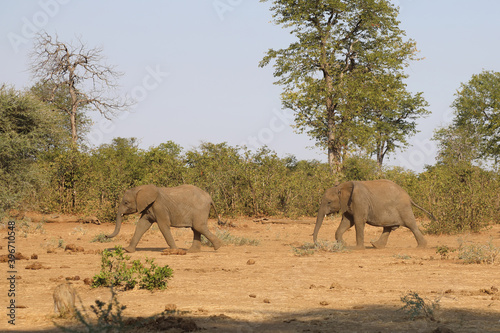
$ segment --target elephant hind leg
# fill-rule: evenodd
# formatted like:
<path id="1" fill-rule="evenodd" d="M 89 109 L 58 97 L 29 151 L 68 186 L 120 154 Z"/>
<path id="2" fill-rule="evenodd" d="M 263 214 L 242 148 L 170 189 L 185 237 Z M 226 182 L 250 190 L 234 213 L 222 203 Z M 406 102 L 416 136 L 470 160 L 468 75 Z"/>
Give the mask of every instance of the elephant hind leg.
<path id="1" fill-rule="evenodd" d="M 200 226 L 193 226 L 193 230 L 195 233 L 195 238 L 196 236 L 196 232 L 197 232 L 205 236 L 213 245 L 215 250 L 219 249 L 222 245 L 222 241 L 218 238 L 212 233 L 210 231 L 207 226 L 205 221 L 204 225 Z"/>
<path id="2" fill-rule="evenodd" d="M 194 234 L 192 246 L 188 250 L 188 252 L 193 253 L 202 251 L 201 250 L 201 233 L 193 228 L 192 229 Z"/>
<path id="3" fill-rule="evenodd" d="M 406 223 L 405 226 L 412 231 L 417 241 L 417 247 L 421 248 L 425 248 L 427 246 L 427 242 L 424 237 L 422 233 L 419 229 L 416 223 L 415 217 L 414 216 L 412 212 L 410 217 L 409 215 L 405 220 Z"/>
<path id="4" fill-rule="evenodd" d="M 380 237 L 377 241 L 371 243 L 375 248 L 380 249 L 381 249 L 385 248 L 386 244 L 387 244 L 388 238 L 392 230 L 396 228 L 390 227 L 385 227 L 384 226 L 383 231 Z"/>

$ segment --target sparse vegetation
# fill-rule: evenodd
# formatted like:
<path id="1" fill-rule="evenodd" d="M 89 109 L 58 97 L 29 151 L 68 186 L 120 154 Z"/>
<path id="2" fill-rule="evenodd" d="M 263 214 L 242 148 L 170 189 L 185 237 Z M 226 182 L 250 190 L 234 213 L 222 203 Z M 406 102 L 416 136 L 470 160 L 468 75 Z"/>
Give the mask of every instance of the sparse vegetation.
<path id="1" fill-rule="evenodd" d="M 139 260 L 130 261 L 130 256 L 126 255 L 124 249 L 120 246 L 115 246 L 114 251 L 104 250 L 101 257 L 101 271 L 93 277 L 92 287 L 120 287 L 125 290 L 132 289 L 138 284 L 140 288 L 149 290 L 160 289 L 165 289 L 169 279 L 173 276 L 173 271 L 168 265 L 161 267 L 155 264 L 153 259 L 146 259 L 146 265 L 142 264 Z"/>
<path id="2" fill-rule="evenodd" d="M 424 299 L 419 296 L 417 292 L 410 291 L 400 298 L 404 305 L 401 309 L 403 311 L 408 315 L 411 320 L 422 318 L 430 320 L 435 322 L 435 310 L 439 308 L 439 298 L 438 300 L 426 302 Z"/>
<path id="3" fill-rule="evenodd" d="M 500 247 L 495 246 L 491 240 L 486 244 L 468 244 L 467 245 L 465 241 L 461 241 L 458 250 L 458 258 L 466 264 L 479 264 L 484 263 L 493 265 L 498 261 L 496 261 L 500 254 Z"/>
<path id="4" fill-rule="evenodd" d="M 110 238 L 106 237 L 106 234 L 102 233 L 98 233 L 100 234 L 95 235 L 91 241 L 91 242 L 95 242 L 104 243 L 110 242 L 113 240 Z"/>
<path id="5" fill-rule="evenodd" d="M 223 230 L 219 229 L 216 229 L 215 234 L 224 244 L 229 245 L 243 246 L 245 245 L 256 246 L 260 245 L 260 240 L 256 239 L 234 236 L 228 231 Z M 213 246 L 211 242 L 207 238 L 202 235 L 202 244 L 206 246 Z"/>
<path id="6" fill-rule="evenodd" d="M 306 243 L 303 245 L 298 247 L 292 246 L 292 250 L 295 256 L 308 256 L 313 255 L 316 251 L 331 252 L 335 253 L 340 252 L 346 252 L 348 251 L 344 243 L 335 241 L 332 242 L 328 241 L 319 241 L 315 243 L 317 244 L 311 243 Z"/>

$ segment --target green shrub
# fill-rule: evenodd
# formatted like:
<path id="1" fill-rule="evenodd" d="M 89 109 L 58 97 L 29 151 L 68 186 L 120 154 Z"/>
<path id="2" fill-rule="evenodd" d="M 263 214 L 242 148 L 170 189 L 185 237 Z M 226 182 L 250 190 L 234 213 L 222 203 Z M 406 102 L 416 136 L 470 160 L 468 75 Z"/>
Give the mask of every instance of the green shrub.
<path id="1" fill-rule="evenodd" d="M 166 289 L 168 280 L 173 276 L 173 271 L 167 266 L 160 267 L 154 263 L 154 259 L 146 259 L 146 263 L 149 267 L 144 266 L 139 260 L 130 261 L 130 256 L 124 254 L 126 253 L 121 246 L 115 246 L 114 251 L 104 250 L 101 257 L 101 271 L 93 277 L 92 287 L 122 287 L 124 290 L 133 289 L 138 283 L 140 288 L 151 290 L 158 289 Z"/>

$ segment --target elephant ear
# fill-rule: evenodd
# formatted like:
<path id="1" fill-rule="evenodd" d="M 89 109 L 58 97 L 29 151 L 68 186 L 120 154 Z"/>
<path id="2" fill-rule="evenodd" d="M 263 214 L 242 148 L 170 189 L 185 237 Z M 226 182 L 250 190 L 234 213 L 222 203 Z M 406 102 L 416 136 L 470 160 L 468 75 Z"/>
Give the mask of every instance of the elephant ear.
<path id="1" fill-rule="evenodd" d="M 136 196 L 137 208 L 138 213 L 143 211 L 156 200 L 159 194 L 158 188 L 156 186 L 152 185 L 146 185 L 139 187 L 139 191 L 138 189 Z"/>
<path id="2" fill-rule="evenodd" d="M 350 211 L 350 207 L 352 202 L 352 195 L 354 187 L 354 182 L 345 182 L 338 186 L 338 190 L 340 199 L 340 203 L 341 211 L 343 212 Z"/>

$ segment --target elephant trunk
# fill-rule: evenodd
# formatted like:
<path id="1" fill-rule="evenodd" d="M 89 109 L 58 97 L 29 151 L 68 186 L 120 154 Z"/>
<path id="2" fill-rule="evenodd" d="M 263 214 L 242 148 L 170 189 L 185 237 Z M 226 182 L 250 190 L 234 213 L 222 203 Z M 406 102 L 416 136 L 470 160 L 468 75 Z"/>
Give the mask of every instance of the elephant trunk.
<path id="1" fill-rule="evenodd" d="M 118 235 L 118 234 L 120 230 L 123 218 L 123 215 L 120 209 L 117 214 L 115 230 L 114 231 L 112 234 L 105 236 L 108 238 L 112 238 Z"/>
<path id="2" fill-rule="evenodd" d="M 323 222 L 324 218 L 326 215 L 326 209 L 321 206 L 318 212 L 317 218 L 313 235 L 313 242 L 316 243 L 319 230 Z"/>

